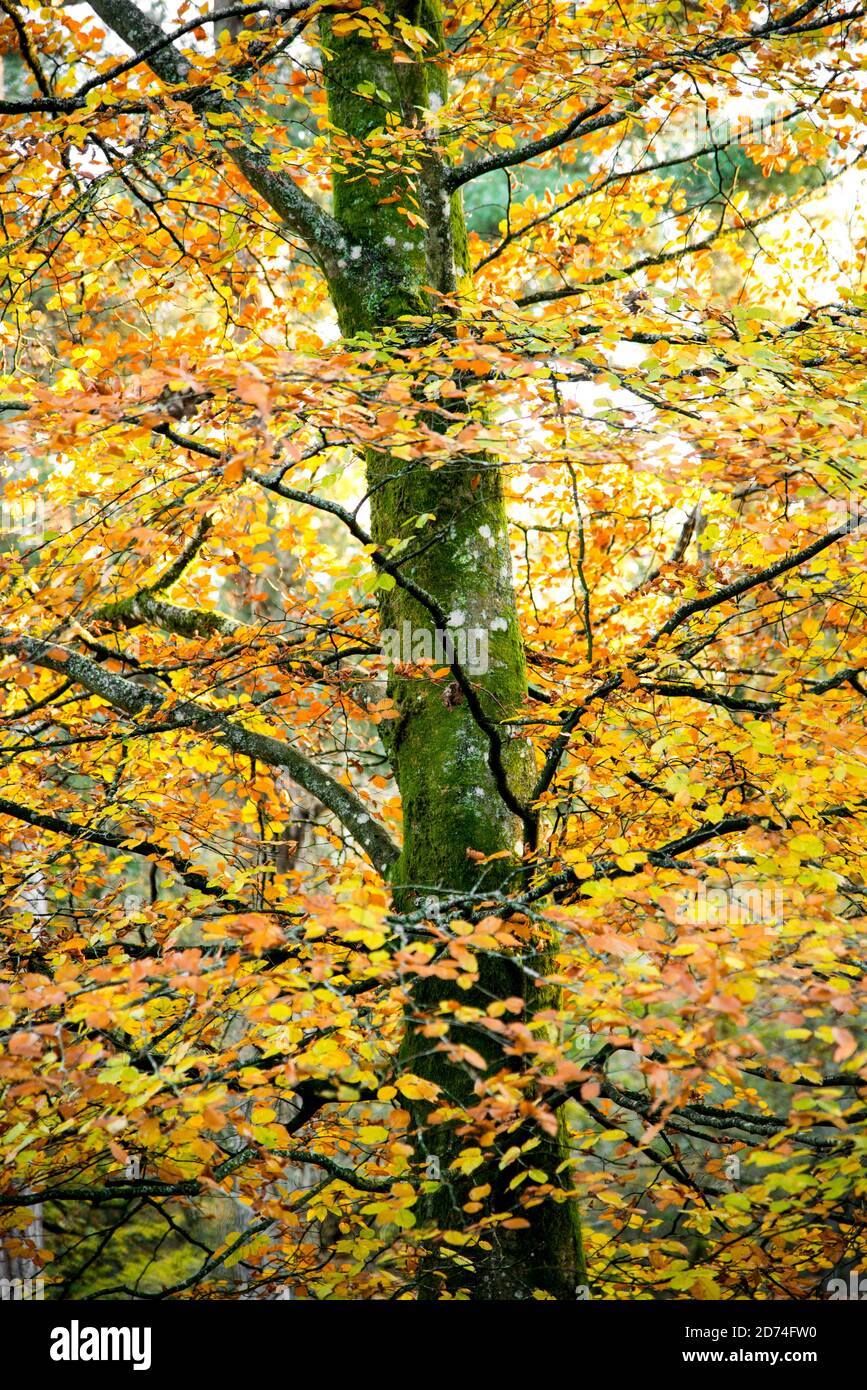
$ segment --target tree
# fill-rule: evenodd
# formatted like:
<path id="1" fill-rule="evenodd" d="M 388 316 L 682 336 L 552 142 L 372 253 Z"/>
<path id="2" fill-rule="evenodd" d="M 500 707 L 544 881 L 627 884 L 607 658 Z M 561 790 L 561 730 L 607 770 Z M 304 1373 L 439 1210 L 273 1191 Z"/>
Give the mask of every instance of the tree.
<path id="1" fill-rule="evenodd" d="M 244 1288 L 321 1297 L 556 1298 L 601 1294 L 812 1296 L 856 1256 L 865 1226 L 858 1094 L 867 1082 L 858 940 L 863 908 L 864 544 L 858 493 L 863 427 L 863 216 L 837 210 L 863 177 L 862 10 L 813 1 L 760 14 L 744 7 L 307 3 L 152 7 L 121 0 L 48 10 L 1 3 L 18 85 L 4 100 L 6 526 L 3 603 L 5 896 L 0 1022 L 6 1039 L 3 1208 L 11 1257 L 50 1262 L 59 1292 L 88 1277 L 107 1296 L 214 1295 L 234 1261 Z M 108 1246 L 139 1241 L 142 1222 L 169 1241 L 172 1271 L 125 1254 L 101 1284 Z M 501 212 L 467 229 L 463 191 L 485 188 Z M 213 1239 L 230 1195 L 246 1216 Z"/>

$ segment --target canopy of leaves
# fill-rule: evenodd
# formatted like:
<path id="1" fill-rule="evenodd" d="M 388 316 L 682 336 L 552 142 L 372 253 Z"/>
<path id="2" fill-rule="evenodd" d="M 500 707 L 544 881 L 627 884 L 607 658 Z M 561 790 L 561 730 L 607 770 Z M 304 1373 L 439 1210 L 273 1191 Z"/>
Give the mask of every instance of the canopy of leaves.
<path id="1" fill-rule="evenodd" d="M 865 509 L 865 27 L 858 0 L 777 5 L 458 0 L 436 23 L 427 5 L 316 3 L 157 6 L 0 3 L 3 80 L 0 444 L 0 1045 L 0 1228 L 6 1260 L 42 1269 L 52 1296 L 413 1298 L 429 1252 L 454 1271 L 448 1296 L 470 1297 L 476 1258 L 550 1206 L 580 1210 L 588 1290 L 597 1298 L 823 1298 L 828 1278 L 857 1264 L 865 1245 L 867 659 Z M 492 469 L 502 481 L 528 690 L 519 708 L 478 707 L 493 758 L 505 739 L 532 745 L 534 783 L 516 808 L 515 863 L 467 839 L 470 889 L 441 880 L 393 894 L 396 859 L 408 834 L 392 756 L 403 722 L 377 609 L 406 586 L 413 556 L 449 553 L 448 526 L 420 506 L 374 541 L 367 461 L 416 477 L 473 462 L 469 509 Z M 396 674 L 449 709 L 474 690 L 467 672 L 409 652 Z M 407 1063 L 406 1036 L 466 1075 L 469 1103 Z M 525 995 L 483 995 L 480 970 L 500 958 L 523 975 Z M 358 310 L 396 265 L 407 293 L 387 314 Z M 568 1156 L 557 1176 L 533 1157 L 560 1124 Z M 425 1135 L 448 1125 L 457 1137 L 446 1171 L 430 1158 Z M 487 796 L 444 759 L 459 834 L 462 797 Z M 430 1194 L 461 1179 L 452 1222 L 430 1219 Z M 438 980 L 437 1004 L 414 1010 L 414 986 Z M 331 187 L 356 200 L 352 236 Z"/>

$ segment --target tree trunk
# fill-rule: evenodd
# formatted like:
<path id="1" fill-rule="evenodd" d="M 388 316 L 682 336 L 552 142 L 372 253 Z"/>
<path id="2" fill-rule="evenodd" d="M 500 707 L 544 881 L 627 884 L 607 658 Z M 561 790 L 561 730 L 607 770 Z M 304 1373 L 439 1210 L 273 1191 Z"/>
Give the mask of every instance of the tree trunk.
<path id="1" fill-rule="evenodd" d="M 373 453 L 367 459 L 374 539 L 386 549 L 394 537 L 417 538 L 419 517 L 434 515 L 437 538 L 400 562 L 401 583 L 381 599 L 382 626 L 428 636 L 447 627 L 482 630 L 488 637 L 488 670 L 472 674 L 453 663 L 453 694 L 392 669 L 389 685 L 399 713 L 389 735 L 389 750 L 404 809 L 404 847 L 392 875 L 398 907 L 416 906 L 430 896 L 492 890 L 519 873 L 518 843 L 531 824 L 522 811 L 534 775 L 531 748 L 508 724 L 526 694 L 524 660 L 517 619 L 501 479 L 495 461 L 481 457 L 406 461 Z M 344 335 L 382 337 L 388 330 L 411 346 L 414 335 L 455 332 L 455 294 L 470 289 L 466 237 L 460 198 L 448 195 L 435 135 L 436 111 L 447 95 L 447 65 L 439 0 L 385 0 L 390 16 L 427 33 L 431 42 L 420 52 L 400 49 L 399 25 L 393 24 L 384 47 L 358 28 L 358 15 L 319 16 L 325 54 L 324 74 L 334 135 L 333 218 L 276 169 L 254 141 L 227 135 L 224 150 L 294 234 L 305 241 L 326 278 Z M 526 1062 L 508 1053 L 494 1030 L 482 1026 L 492 1003 L 520 1000 L 526 1021 L 556 1004 L 556 996 L 539 991 L 534 980 L 545 971 L 546 941 L 527 939 L 531 962 L 501 953 L 480 953 L 477 983 L 468 991 L 434 978 L 419 978 L 408 1001 L 403 1067 L 436 1083 L 449 1112 L 431 1125 L 431 1104 L 414 1104 L 421 1172 L 433 1175 L 418 1206 L 423 1223 L 460 1234 L 423 1263 L 418 1281 L 422 1297 L 526 1298 L 537 1292 L 559 1299 L 572 1299 L 583 1273 L 579 1232 L 568 1177 L 568 1149 L 562 1129 L 551 1135 L 526 1120 L 497 1139 L 506 1148 L 525 1141 L 535 1145 L 501 1173 L 496 1145 L 484 1167 L 465 1177 L 453 1162 L 474 1132 L 466 1113 L 492 1078 L 508 1075 L 516 1106 L 532 1097 Z M 172 85 L 188 80 L 189 61 L 158 42 L 163 32 L 130 0 L 91 0 L 92 8 L 135 49 L 150 48 L 153 71 Z M 365 164 L 365 145 L 372 132 L 386 125 L 388 111 L 401 128 L 419 131 L 411 167 L 372 174 Z M 448 1044 L 419 1030 L 456 995 L 463 1015 L 450 1026 Z M 481 1214 L 466 1209 L 470 1187 L 490 1183 Z M 464 1043 L 484 1059 L 484 1075 L 453 1050 Z M 411 226 L 402 211 L 416 200 L 426 226 Z M 523 1163 L 537 1175 L 517 1189 L 511 1186 Z M 500 856 L 481 870 L 468 851 Z"/>
<path id="2" fill-rule="evenodd" d="M 401 564 L 401 572 L 434 601 L 427 605 L 399 586 L 380 596 L 381 626 L 424 642 L 445 616 L 449 630 L 483 632 L 488 644 L 487 672 L 464 671 L 472 689 L 389 674 L 398 715 L 386 737 L 404 811 L 404 847 L 392 878 L 398 903 L 405 908 L 459 892 L 494 890 L 516 874 L 524 828 L 519 812 L 533 785 L 532 748 L 507 723 L 527 692 L 524 658 L 517 618 L 501 476 L 495 461 L 476 455 L 430 469 L 430 459 L 407 461 L 370 452 L 367 461 L 374 538 L 380 546 L 414 535 L 417 517 L 433 514 L 437 542 Z M 556 1194 L 522 1210 L 506 1187 L 521 1169 L 520 1161 L 500 1173 L 495 1156 L 516 1141 L 513 1133 L 498 1143 L 494 1160 L 465 1178 L 451 1166 L 461 1149 L 476 1142 L 466 1131 L 466 1110 L 479 1102 L 477 1069 L 441 1048 L 420 1027 L 457 995 L 462 1010 L 485 1012 L 493 1001 L 522 999 L 525 1020 L 557 999 L 542 994 L 518 960 L 499 953 L 480 955 L 478 982 L 469 991 L 433 977 L 418 980 L 411 992 L 401 1066 L 440 1087 L 440 1101 L 413 1105 L 420 1173 L 433 1176 L 417 1212 L 422 1223 L 464 1233 L 480 1216 L 463 1211 L 471 1187 L 492 1183 L 484 1215 L 495 1220 L 458 1247 L 445 1241 L 419 1272 L 422 1298 L 465 1294 L 478 1299 L 527 1298 L 537 1290 L 561 1300 L 574 1299 L 584 1271 L 574 1197 L 568 1197 L 568 1152 L 563 1131 L 525 1130 L 521 1138 L 541 1140 L 528 1152 L 527 1167 L 543 1170 Z M 375 182 L 352 167 L 333 175 L 334 214 L 350 244 L 350 255 L 369 270 L 361 292 L 350 293 L 342 277 L 330 285 L 344 334 L 413 331 L 398 322 L 401 315 L 437 314 L 440 334 L 454 332 L 450 311 L 423 287 L 451 297 L 469 272 L 461 197 L 443 192 L 444 168 L 430 136 L 411 188 L 400 174 Z M 442 26 L 438 8 L 426 1 L 395 7 L 434 40 L 424 59 L 398 63 L 366 37 L 337 35 L 324 22 L 325 72 L 331 124 L 361 147 L 372 130 L 385 124 L 384 97 L 403 126 L 430 127 L 447 87 Z M 505 1055 L 499 1035 L 476 1024 L 450 1025 L 449 1043 L 469 1046 L 486 1060 L 486 1077 L 520 1072 L 521 1060 Z M 413 228 L 397 209 L 413 192 L 428 226 Z M 429 1114 L 447 1102 L 449 1122 L 429 1124 Z M 507 856 L 482 867 L 467 852 Z M 358 93 L 363 82 L 376 86 L 375 102 Z M 523 1218 L 527 1225 L 503 1227 L 507 1212 Z M 539 942 L 535 965 L 544 969 L 544 942 Z"/>

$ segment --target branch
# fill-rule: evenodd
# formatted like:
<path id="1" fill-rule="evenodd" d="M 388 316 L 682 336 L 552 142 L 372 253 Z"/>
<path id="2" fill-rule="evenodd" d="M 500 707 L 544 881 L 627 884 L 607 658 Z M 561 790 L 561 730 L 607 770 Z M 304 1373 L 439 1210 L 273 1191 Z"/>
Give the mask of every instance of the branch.
<path id="1" fill-rule="evenodd" d="M 783 709 L 784 702 L 777 699 L 759 701 L 732 696 L 724 692 L 682 681 L 662 682 L 641 682 L 641 689 L 672 698 L 688 698 L 720 707 L 733 712 L 745 712 L 768 716 Z M 860 694 L 865 693 L 858 680 L 859 668 L 847 668 L 835 675 L 820 681 L 805 681 L 805 687 L 813 694 L 822 694 L 848 683 Z"/>
<path id="2" fill-rule="evenodd" d="M 5 1208 L 31 1207 L 46 1202 L 56 1203 L 70 1201 L 101 1205 L 116 1201 L 128 1201 L 138 1196 L 155 1197 L 196 1196 L 202 1191 L 200 1184 L 194 1179 L 175 1183 L 141 1180 L 137 1182 L 120 1182 L 100 1188 L 84 1186 L 48 1188 L 36 1193 L 0 1194 L 0 1209 Z"/>
<path id="3" fill-rule="evenodd" d="M 43 97 L 48 99 L 51 95 L 50 87 L 40 65 L 25 24 L 15 5 L 9 0 L 0 0 L 0 9 L 10 18 L 17 33 L 21 55 L 30 70 Z"/>
<path id="4" fill-rule="evenodd" d="M 676 856 L 692 851 L 713 840 L 757 827 L 780 832 L 792 828 L 790 824 L 780 825 L 766 815 L 730 815 L 717 822 L 705 822 L 674 840 L 651 849 L 637 849 L 633 853 L 642 855 L 645 863 L 655 867 L 669 868 L 681 866 L 676 863 Z M 637 872 L 637 868 L 623 869 L 612 858 L 590 860 L 595 870 L 591 878 L 581 878 L 570 868 L 552 876 L 513 902 L 518 911 L 524 904 L 537 901 L 553 893 L 559 899 L 564 898 L 566 889 L 577 889 L 580 893 L 588 883 L 603 880 L 613 880 L 629 876 Z M 860 807 L 830 806 L 819 811 L 820 819 L 825 822 L 836 818 L 849 819 L 860 817 Z"/>
<path id="5" fill-rule="evenodd" d="M 377 1193 L 385 1193 L 391 1190 L 393 1180 L 368 1178 L 324 1155 L 304 1149 L 286 1150 L 286 1157 L 300 1163 L 308 1163 L 322 1169 L 332 1177 L 338 1179 L 359 1190 Z"/>
<path id="6" fill-rule="evenodd" d="M 199 15 L 174 29 L 170 35 L 161 34 L 148 43 L 131 58 L 89 79 L 66 101 L 78 105 L 91 90 L 110 82 L 144 62 L 148 62 L 154 72 L 158 72 L 159 62 L 151 61 L 172 48 L 176 40 L 208 23 L 216 23 L 233 18 L 240 18 L 267 10 L 273 18 L 294 16 L 304 10 L 311 8 L 312 0 L 296 0 L 293 4 L 278 4 L 266 3 L 236 5 L 216 11 Z M 99 14 L 98 6 L 94 4 L 92 8 Z M 113 21 L 105 20 L 113 28 Z"/>
<path id="7" fill-rule="evenodd" d="M 355 538 L 365 547 L 372 562 L 393 578 L 397 586 L 410 595 L 433 619 L 436 626 L 442 630 L 448 628 L 448 617 L 436 599 L 402 571 L 399 564 L 389 558 L 372 540 L 352 513 L 338 503 L 289 486 L 265 475 L 250 473 L 252 477 L 263 487 L 287 499 L 311 506 L 339 518 Z M 473 719 L 488 741 L 488 766 L 500 796 L 506 806 L 522 823 L 528 844 L 535 843 L 537 832 L 536 819 L 531 809 L 522 803 L 512 790 L 505 770 L 503 739 L 497 723 L 487 715 L 477 691 L 457 659 L 453 657 L 449 667 L 465 699 Z"/>
<path id="8" fill-rule="evenodd" d="M 0 1194 L 0 1208 L 30 1207 L 45 1203 L 81 1202 L 91 1205 L 102 1205 L 118 1201 L 128 1201 L 138 1197 L 165 1198 L 201 1195 L 209 1190 L 207 1186 L 196 1179 L 182 1180 L 174 1183 L 145 1179 L 109 1182 L 103 1187 L 81 1186 L 47 1188 L 35 1193 Z M 366 1177 L 326 1156 L 304 1149 L 270 1151 L 269 1156 L 278 1156 L 299 1164 L 308 1164 L 321 1168 L 332 1179 L 340 1180 L 360 1191 L 385 1194 L 391 1190 L 392 1180 Z M 255 1148 L 248 1146 L 213 1169 L 213 1181 L 222 1181 L 252 1158 L 260 1156 Z"/>
<path id="9" fill-rule="evenodd" d="M 583 136 L 622 122 L 641 108 L 641 102 L 654 92 L 652 84 L 650 90 L 632 98 L 621 111 L 605 112 L 610 102 L 598 102 L 584 109 L 558 130 L 513 150 L 480 158 L 447 174 L 447 187 L 450 192 L 489 172 L 522 164 L 560 147 L 578 136 Z M 768 38 L 785 37 L 852 21 L 865 13 L 860 9 L 826 18 L 813 25 L 794 26 L 820 7 L 821 0 L 805 0 L 802 4 L 788 14 L 773 18 L 741 37 L 720 38 L 690 52 L 656 62 L 633 74 L 629 86 L 634 89 L 651 78 L 665 79 L 678 72 L 685 63 L 706 63 L 722 55 L 738 52 Z"/>
<path id="10" fill-rule="evenodd" d="M 856 530 L 862 525 L 862 518 L 855 516 L 803 549 L 787 556 L 762 570 L 744 576 L 712 594 L 686 602 L 678 607 L 648 645 L 653 646 L 664 636 L 670 635 L 680 626 L 695 614 L 706 611 L 773 580 L 804 563 Z"/>
<path id="11" fill-rule="evenodd" d="M 286 174 L 271 167 L 268 154 L 252 145 L 244 146 L 208 127 L 209 138 L 223 142 L 226 151 L 254 189 L 270 205 L 293 234 L 301 238 L 330 281 L 347 280 L 348 245 L 338 222 L 311 198 Z M 130 0 L 92 0 L 91 7 L 103 22 L 135 51 L 136 57 L 126 66 L 134 66 L 146 57 L 152 71 L 168 85 L 176 87 L 186 81 L 192 69 L 191 63 L 175 48 L 159 26 Z M 192 102 L 201 113 L 233 109 L 220 93 L 185 93 L 184 99 Z M 286 13 L 295 12 L 291 7 L 282 7 Z"/>
<path id="12" fill-rule="evenodd" d="M 520 308 L 586 294 L 589 290 L 618 281 L 645 269 L 656 268 L 709 248 L 721 238 L 753 231 L 757 228 L 796 209 L 809 200 L 819 191 L 851 170 L 865 154 L 867 147 L 861 146 L 854 158 L 820 183 L 777 207 L 768 209 L 749 221 L 742 221 L 741 225 L 723 226 L 725 208 L 719 224 L 704 236 L 689 244 L 646 255 L 626 266 L 615 268 L 580 284 L 549 291 L 539 291 L 522 297 L 516 301 Z"/>
<path id="13" fill-rule="evenodd" d="M 254 732 L 226 717 L 221 711 L 207 708 L 187 699 L 171 700 L 103 668 L 92 661 L 54 642 L 31 638 L 0 627 L 0 649 L 16 652 L 33 665 L 59 672 L 109 704 L 133 716 L 163 712 L 166 732 L 186 727 L 218 741 L 231 750 L 271 766 L 284 767 L 291 778 L 334 813 L 383 877 L 387 876 L 399 852 L 384 828 L 372 818 L 361 798 L 290 745 L 270 735 Z"/>
<path id="14" fill-rule="evenodd" d="M 645 648 L 627 669 L 633 669 L 664 636 L 668 636 L 695 614 L 707 611 L 762 585 L 801 565 L 862 526 L 862 518 L 855 516 L 801 550 L 786 556 L 762 570 L 746 575 L 711 594 L 687 602 L 679 606 L 663 626 L 648 641 Z M 603 699 L 622 686 L 623 672 L 615 672 L 596 687 L 564 718 L 561 731 L 552 742 L 542 771 L 533 792 L 532 800 L 536 801 L 547 791 L 583 713 L 594 701 Z"/>
<path id="15" fill-rule="evenodd" d="M 760 716 L 773 713 L 782 709 L 782 702 L 777 700 L 759 701 L 732 696 L 723 692 L 685 682 L 655 682 L 641 683 L 640 688 L 651 693 L 674 698 L 688 698 L 720 707 L 729 711 L 754 713 Z"/>
<path id="16" fill-rule="evenodd" d="M 639 102 L 631 102 L 625 111 L 610 113 L 606 116 L 601 115 L 607 103 L 598 103 L 582 111 L 563 127 L 547 136 L 541 137 L 514 150 L 480 158 L 460 168 L 447 171 L 445 178 L 446 191 L 453 192 L 467 183 L 492 171 L 506 169 L 526 162 L 562 146 L 578 134 L 588 134 L 624 120 L 629 113 L 639 108 Z"/>
<path id="17" fill-rule="evenodd" d="M 35 811 L 0 796 L 0 814 L 55 834 L 118 851 L 135 854 L 149 859 L 170 863 L 189 888 L 221 898 L 226 906 L 244 911 L 248 910 L 248 905 L 224 896 L 221 888 L 210 883 L 206 874 L 194 868 L 187 859 L 147 840 L 134 840 L 122 834 L 93 829 L 59 817 Z"/>
<path id="18" fill-rule="evenodd" d="M 624 184 L 632 179 L 694 162 L 708 155 L 722 153 L 738 142 L 739 136 L 725 141 L 708 143 L 685 154 L 677 154 L 646 164 L 640 164 L 631 169 L 610 172 L 597 182 L 582 188 L 564 201 L 507 234 L 501 241 L 476 264 L 473 270 L 478 271 L 500 256 L 508 246 L 537 228 L 548 223 L 577 204 L 593 197 L 612 184 Z M 800 104 L 780 119 L 780 124 L 785 124 L 811 109 Z M 650 146 L 642 153 L 647 154 Z"/>
<path id="19" fill-rule="evenodd" d="M 209 635 L 213 633 L 232 634 L 244 626 L 227 615 L 214 611 L 188 609 L 172 603 L 160 596 L 180 579 L 189 565 L 198 553 L 212 525 L 210 517 L 205 516 L 200 521 L 192 537 L 178 556 L 156 580 L 128 598 L 104 604 L 93 615 L 95 621 L 116 628 L 132 628 L 143 622 L 149 622 L 175 634 L 186 637 Z"/>
<path id="20" fill-rule="evenodd" d="M 113 629 L 130 629 L 147 622 L 166 631 L 186 638 L 205 637 L 213 634 L 230 635 L 244 625 L 221 612 L 181 607 L 160 597 L 152 591 L 145 591 L 128 598 L 104 605 L 93 614 L 95 620 Z"/>

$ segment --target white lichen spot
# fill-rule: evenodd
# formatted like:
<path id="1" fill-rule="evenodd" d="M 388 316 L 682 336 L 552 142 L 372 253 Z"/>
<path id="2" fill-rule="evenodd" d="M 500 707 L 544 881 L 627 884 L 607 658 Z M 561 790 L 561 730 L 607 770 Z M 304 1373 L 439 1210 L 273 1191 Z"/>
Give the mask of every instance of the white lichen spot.
<path id="1" fill-rule="evenodd" d="M 396 246 L 396 240 L 392 235 L 387 235 L 384 239 L 384 244 L 387 246 L 392 247 Z"/>
<path id="2" fill-rule="evenodd" d="M 447 625 L 450 627 L 457 627 L 461 626 L 465 623 L 466 617 L 465 613 L 459 609 L 454 609 L 449 615 L 447 619 Z"/>
<path id="3" fill-rule="evenodd" d="M 350 260 L 356 261 L 360 259 L 362 254 L 362 249 L 360 245 L 356 245 L 351 248 L 350 255 Z"/>
<path id="4" fill-rule="evenodd" d="M 442 98 L 438 93 L 432 92 L 429 97 L 428 105 L 431 112 L 435 112 L 442 108 L 443 103 Z"/>
<path id="5" fill-rule="evenodd" d="M 486 524 L 478 528 L 479 534 L 482 538 L 490 547 L 494 547 L 495 541 L 491 529 L 487 524 Z"/>
<path id="6" fill-rule="evenodd" d="M 491 621 L 490 626 L 491 631 L 507 631 L 508 627 L 508 623 L 506 619 L 502 617 L 497 617 Z"/>

